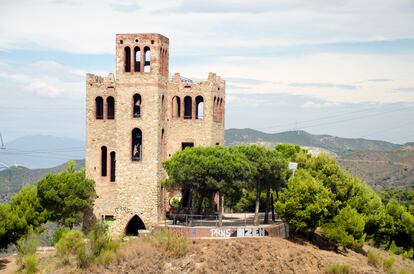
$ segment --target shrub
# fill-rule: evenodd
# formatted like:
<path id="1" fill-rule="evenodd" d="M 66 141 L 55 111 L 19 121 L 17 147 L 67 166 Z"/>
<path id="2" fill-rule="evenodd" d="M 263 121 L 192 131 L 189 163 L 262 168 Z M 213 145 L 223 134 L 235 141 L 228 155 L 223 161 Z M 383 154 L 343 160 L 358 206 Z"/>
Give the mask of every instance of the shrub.
<path id="1" fill-rule="evenodd" d="M 115 255 L 113 251 L 109 250 L 104 250 L 95 260 L 97 264 L 106 265 L 108 265 L 115 257 Z"/>
<path id="2" fill-rule="evenodd" d="M 36 268 L 37 262 L 36 256 L 35 256 L 37 248 L 39 244 L 39 239 L 38 235 L 30 231 L 27 235 L 18 240 L 17 245 L 17 256 L 16 261 L 22 271 L 29 273 L 33 273 L 36 272 Z"/>
<path id="3" fill-rule="evenodd" d="M 37 266 L 38 261 L 35 255 L 33 254 L 29 255 L 25 255 L 22 260 L 23 271 L 21 272 L 29 274 L 35 273 L 38 271 Z"/>
<path id="4" fill-rule="evenodd" d="M 66 232 L 57 243 L 56 246 L 56 253 L 62 260 L 62 262 L 66 264 L 69 263 L 70 256 L 78 256 L 78 254 L 84 250 L 85 250 L 85 242 L 83 236 L 83 234 L 79 231 L 75 230 L 71 230 L 67 232 Z"/>
<path id="5" fill-rule="evenodd" d="M 409 272 L 403 269 L 403 270 L 400 271 L 399 274 L 411 274 Z"/>
<path id="6" fill-rule="evenodd" d="M 348 265 L 334 264 L 332 264 L 328 266 L 325 272 L 328 274 L 346 274 L 351 273 L 351 267 Z"/>
<path id="7" fill-rule="evenodd" d="M 88 235 L 90 242 L 91 251 L 95 257 L 99 256 L 103 251 L 110 247 L 111 247 L 111 241 L 106 224 L 102 222 L 97 222 L 93 227 L 91 231 Z"/>
<path id="8" fill-rule="evenodd" d="M 64 227 L 60 227 L 56 229 L 52 236 L 52 245 L 55 246 L 59 241 L 62 237 L 63 235 L 70 231 L 70 229 Z"/>
<path id="9" fill-rule="evenodd" d="M 390 257 L 388 258 L 383 260 L 383 267 L 384 271 L 390 271 L 395 262 L 395 258 L 394 257 Z"/>
<path id="10" fill-rule="evenodd" d="M 382 263 L 382 259 L 380 255 L 378 253 L 370 251 L 368 251 L 368 264 L 377 268 L 381 267 Z"/>
<path id="11" fill-rule="evenodd" d="M 80 268 L 84 268 L 88 267 L 93 260 L 93 255 L 92 255 L 90 250 L 88 249 L 87 249 L 86 245 L 83 245 L 82 247 L 76 250 L 76 262 L 78 267 Z"/>
<path id="12" fill-rule="evenodd" d="M 187 242 L 187 237 L 184 235 L 177 235 L 168 230 L 161 230 L 159 231 L 158 231 L 154 234 L 157 244 L 171 256 L 174 257 L 181 257 L 183 256 L 187 253 L 188 249 Z"/>

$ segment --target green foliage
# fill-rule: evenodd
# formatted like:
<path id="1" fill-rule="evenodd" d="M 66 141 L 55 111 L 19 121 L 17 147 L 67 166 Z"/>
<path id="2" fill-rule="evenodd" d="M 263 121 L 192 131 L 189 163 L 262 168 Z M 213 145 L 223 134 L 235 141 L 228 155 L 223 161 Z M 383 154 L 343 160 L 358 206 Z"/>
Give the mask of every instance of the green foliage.
<path id="1" fill-rule="evenodd" d="M 7 247 L 7 244 L 14 243 L 23 236 L 27 234 L 31 230 L 35 230 L 47 221 L 47 213 L 40 204 L 37 194 L 36 186 L 31 185 L 27 185 L 21 189 L 20 192 L 13 196 L 8 204 L 1 204 L 0 207 L 0 230 L 0 247 Z"/>
<path id="2" fill-rule="evenodd" d="M 382 266 L 382 260 L 381 256 L 377 253 L 372 251 L 368 251 L 368 264 L 374 267 L 379 268 Z"/>
<path id="3" fill-rule="evenodd" d="M 85 243 L 84 238 L 82 232 L 81 232 L 77 230 L 71 230 L 67 232 L 66 232 L 56 244 L 55 246 L 56 248 L 56 252 L 57 256 L 61 259 L 64 264 L 66 264 L 70 262 L 70 257 L 73 256 L 77 256 L 81 253 L 85 251 Z"/>
<path id="4" fill-rule="evenodd" d="M 32 231 L 29 231 L 26 235 L 17 241 L 17 251 L 16 262 L 20 267 L 20 268 L 24 270 L 28 267 L 33 269 L 33 261 L 30 257 L 35 257 L 36 251 L 39 245 L 39 236 Z M 34 265 L 36 266 L 36 261 Z"/>
<path id="5" fill-rule="evenodd" d="M 54 247 L 56 243 L 61 239 L 63 235 L 70 231 L 71 230 L 65 227 L 58 227 L 54 232 L 52 236 L 52 244 Z"/>
<path id="6" fill-rule="evenodd" d="M 352 268 L 348 265 L 336 264 L 330 264 L 325 271 L 326 274 L 346 274 L 351 273 Z"/>
<path id="7" fill-rule="evenodd" d="M 41 205 L 48 210 L 50 214 L 49 219 L 57 222 L 63 225 L 71 227 L 76 224 L 79 224 L 82 220 L 84 212 L 92 205 L 96 195 L 93 181 L 86 178 L 84 170 L 76 172 L 74 170 L 74 162 L 69 162 L 66 170 L 58 174 L 48 174 L 45 178 L 38 182 L 38 193 Z"/>
<path id="8" fill-rule="evenodd" d="M 188 249 L 188 244 L 187 246 L 188 241 L 185 235 L 178 235 L 173 233 L 169 230 L 157 230 L 154 235 L 156 240 L 157 245 L 165 251 L 166 251 L 168 255 L 178 258 L 183 256 L 187 253 Z"/>
<path id="9" fill-rule="evenodd" d="M 294 178 L 289 181 L 287 189 L 281 194 L 280 199 L 275 204 L 279 214 L 292 226 L 297 229 L 309 231 L 313 232 L 323 221 L 328 214 L 328 207 L 332 202 L 332 193 L 318 180 L 314 178 L 305 170 L 298 170 Z"/>
<path id="10" fill-rule="evenodd" d="M 411 184 L 411 189 L 407 190 L 404 190 L 393 188 L 386 189 L 384 192 L 380 193 L 382 199 L 384 203 L 385 204 L 386 204 L 391 200 L 395 199 L 396 200 L 401 204 L 409 208 L 414 205 L 414 183 Z"/>
<path id="11" fill-rule="evenodd" d="M 383 260 L 383 267 L 384 271 L 389 272 L 392 268 L 393 264 L 394 266 L 395 261 L 395 257 L 390 257 Z"/>
<path id="12" fill-rule="evenodd" d="M 362 247 L 365 239 L 364 229 L 365 223 L 364 219 L 353 207 L 348 206 L 344 208 L 334 217 L 332 222 L 322 225 L 322 234 L 336 244 L 341 246 L 345 248 L 352 247 Z"/>
<path id="13" fill-rule="evenodd" d="M 253 168 L 241 153 L 237 153 L 224 147 L 217 146 L 215 147 L 200 147 L 190 148 L 180 151 L 175 154 L 168 160 L 163 163 L 164 167 L 168 174 L 169 178 L 163 182 L 164 187 L 171 189 L 178 187 L 192 189 L 198 192 L 219 191 L 230 194 L 238 190 L 234 187 L 237 181 L 241 181 L 247 179 L 251 174 Z"/>
<path id="14" fill-rule="evenodd" d="M 19 271 L 20 273 L 33 274 L 37 272 L 38 270 L 37 268 L 38 260 L 34 253 L 30 255 L 27 255 L 23 257 L 22 262 L 22 267 L 21 271 Z"/>
<path id="15" fill-rule="evenodd" d="M 28 233 L 17 241 L 17 251 L 16 262 L 19 267 L 20 273 L 37 273 L 37 265 L 38 261 L 36 257 L 36 252 L 39 245 L 39 236 L 31 230 L 29 230 Z"/>
<path id="16" fill-rule="evenodd" d="M 108 232 L 108 228 L 104 222 L 97 222 L 92 229 L 88 236 L 92 254 L 96 257 L 98 256 L 105 250 L 110 246 L 111 240 L 111 239 Z"/>

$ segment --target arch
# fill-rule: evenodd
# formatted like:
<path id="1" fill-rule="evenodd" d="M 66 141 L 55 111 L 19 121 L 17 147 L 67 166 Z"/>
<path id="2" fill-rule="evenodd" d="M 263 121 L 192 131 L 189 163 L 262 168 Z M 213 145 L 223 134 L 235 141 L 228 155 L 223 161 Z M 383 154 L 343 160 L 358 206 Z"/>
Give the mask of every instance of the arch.
<path id="1" fill-rule="evenodd" d="M 133 117 L 137 118 L 141 117 L 142 99 L 140 94 L 137 93 L 133 95 Z"/>
<path id="2" fill-rule="evenodd" d="M 125 235 L 134 236 L 138 236 L 138 230 L 145 230 L 146 228 L 144 222 L 137 216 L 139 215 L 134 215 L 130 220 L 125 228 Z"/>
<path id="3" fill-rule="evenodd" d="M 142 131 L 138 128 L 134 128 L 132 132 L 132 147 L 131 145 L 132 153 L 132 161 L 138 161 L 142 160 Z"/>
<path id="4" fill-rule="evenodd" d="M 144 72 L 150 72 L 151 70 L 151 51 L 149 47 L 145 47 L 144 50 Z"/>
<path id="5" fill-rule="evenodd" d="M 107 148 L 106 146 L 102 146 L 101 149 L 101 176 L 107 176 Z"/>
<path id="6" fill-rule="evenodd" d="M 134 49 L 134 72 L 140 72 L 141 70 L 140 65 L 141 67 L 141 52 L 140 47 L 136 46 Z"/>
<path id="7" fill-rule="evenodd" d="M 202 96 L 197 96 L 195 100 L 196 102 L 196 119 L 203 119 L 204 115 L 204 100 Z"/>
<path id="8" fill-rule="evenodd" d="M 130 47 L 125 47 L 124 50 L 124 71 L 127 72 L 131 72 L 131 51 Z"/>
<path id="9" fill-rule="evenodd" d="M 113 97 L 111 96 L 110 96 L 106 99 L 107 105 L 107 119 L 114 119 L 115 117 L 115 101 Z"/>
<path id="10" fill-rule="evenodd" d="M 181 114 L 181 100 L 179 96 L 174 96 L 172 100 L 172 117 L 175 118 L 179 118 Z"/>
<path id="11" fill-rule="evenodd" d="M 192 119 L 192 97 L 188 96 L 187 95 L 184 99 L 184 119 Z"/>
<path id="12" fill-rule="evenodd" d="M 116 154 L 113 150 L 110 154 L 110 180 L 111 182 L 115 182 L 116 174 L 115 166 L 116 164 Z"/>
<path id="13" fill-rule="evenodd" d="M 96 115 L 96 119 L 103 119 L 103 98 L 99 96 L 95 98 Z"/>

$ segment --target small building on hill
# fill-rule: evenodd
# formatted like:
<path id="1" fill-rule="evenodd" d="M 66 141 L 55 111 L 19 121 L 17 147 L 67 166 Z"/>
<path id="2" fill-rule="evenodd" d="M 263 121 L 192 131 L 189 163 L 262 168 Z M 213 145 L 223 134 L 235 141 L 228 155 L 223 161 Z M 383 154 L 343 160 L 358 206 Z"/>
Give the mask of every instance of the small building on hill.
<path id="1" fill-rule="evenodd" d="M 169 39 L 159 34 L 116 34 L 116 73 L 104 77 L 91 74 L 86 74 L 86 175 L 96 182 L 97 199 L 94 206 L 96 218 L 113 221 L 113 235 L 128 234 L 136 234 L 138 229 L 148 229 L 164 218 L 167 202 L 160 182 L 167 176 L 161 164 L 176 152 L 187 147 L 220 145 L 224 144 L 225 87 L 225 81 L 212 72 L 205 81 L 196 82 L 185 78 L 176 73 L 169 77 Z"/>

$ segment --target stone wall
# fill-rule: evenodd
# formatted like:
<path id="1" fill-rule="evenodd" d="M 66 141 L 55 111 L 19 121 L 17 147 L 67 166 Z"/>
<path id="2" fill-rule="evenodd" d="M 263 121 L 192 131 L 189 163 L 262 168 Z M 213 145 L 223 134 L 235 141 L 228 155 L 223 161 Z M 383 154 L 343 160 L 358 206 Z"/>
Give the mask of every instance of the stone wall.
<path id="1" fill-rule="evenodd" d="M 98 197 L 95 203 L 94 212 L 97 217 L 110 216 L 114 218 L 113 234 L 117 235 L 122 234 L 130 219 L 136 214 L 143 222 L 148 230 L 163 217 L 164 207 L 161 191 L 160 182 L 166 175 L 162 167 L 162 162 L 181 149 L 181 142 L 193 142 L 195 146 L 224 145 L 224 119 L 225 81 L 211 72 L 207 80 L 197 83 L 186 80 L 176 73 L 172 79 L 168 79 L 169 51 L 169 39 L 159 34 L 117 34 L 116 39 L 116 78 L 113 74 L 103 77 L 87 74 L 86 85 L 86 173 L 88 177 L 95 180 Z M 193 119 L 173 118 L 173 96 L 180 96 L 182 106 L 180 111 L 184 111 L 184 96 L 191 96 L 194 102 L 196 96 L 202 96 L 204 101 L 204 116 L 202 120 L 195 119 L 195 110 L 193 105 Z M 107 106 L 104 102 L 104 119 L 98 120 L 95 115 L 95 99 L 100 96 L 105 100 L 111 95 L 115 100 L 115 119 L 111 120 L 106 118 Z M 142 130 L 142 161 L 132 161 L 132 131 L 135 127 Z M 133 116 L 133 96 L 136 92 L 140 94 L 142 99 L 141 115 L 138 119 Z M 107 146 L 107 176 L 101 176 L 101 146 Z M 110 182 L 110 152 L 116 153 L 116 182 Z M 150 72 L 143 71 L 145 57 L 143 50 L 147 47 L 151 50 Z M 141 49 L 139 71 L 135 71 L 134 52 L 136 47 Z M 130 47 L 130 71 L 125 73 L 125 47 Z"/>

